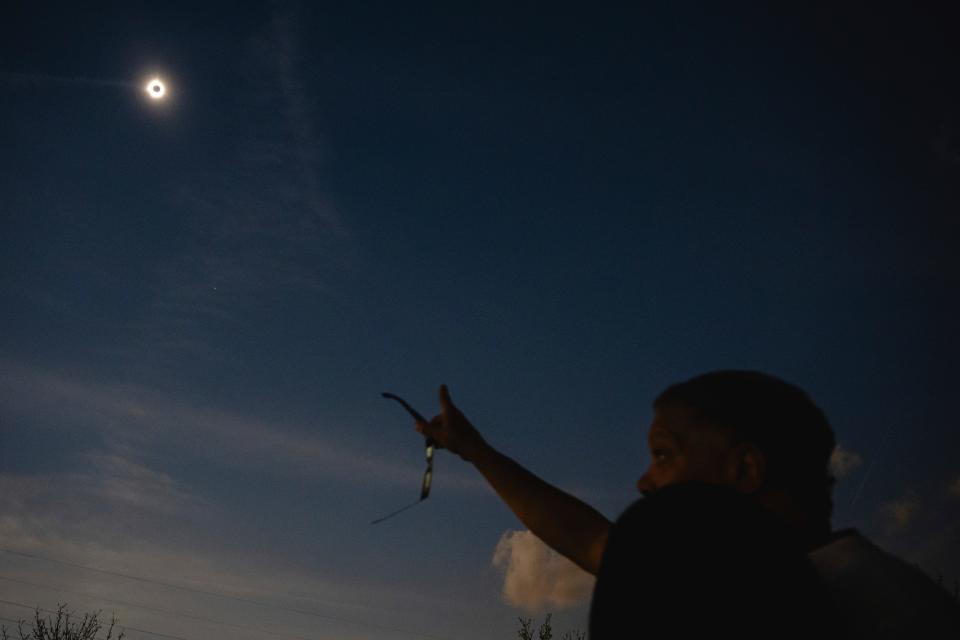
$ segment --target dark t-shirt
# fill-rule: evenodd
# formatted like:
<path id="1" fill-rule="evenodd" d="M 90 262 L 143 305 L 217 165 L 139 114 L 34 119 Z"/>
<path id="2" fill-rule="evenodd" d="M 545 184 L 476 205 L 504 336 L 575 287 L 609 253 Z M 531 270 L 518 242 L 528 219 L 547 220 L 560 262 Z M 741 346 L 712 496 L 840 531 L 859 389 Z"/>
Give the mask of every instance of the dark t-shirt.
<path id="1" fill-rule="evenodd" d="M 590 613 L 590 640 L 637 638 L 700 638 L 704 637 L 759 638 L 824 638 L 837 634 L 836 617 L 825 588 L 800 543 L 776 517 L 751 498 L 726 487 L 697 483 L 672 484 L 628 507 L 611 528 L 595 586 Z"/>

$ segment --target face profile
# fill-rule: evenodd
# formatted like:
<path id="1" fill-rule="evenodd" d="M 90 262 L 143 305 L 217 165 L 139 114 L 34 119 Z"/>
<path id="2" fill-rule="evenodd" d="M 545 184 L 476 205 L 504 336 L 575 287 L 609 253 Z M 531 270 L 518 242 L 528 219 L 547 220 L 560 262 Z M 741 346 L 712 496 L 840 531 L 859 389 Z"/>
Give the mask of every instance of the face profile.
<path id="1" fill-rule="evenodd" d="M 646 497 L 663 487 L 682 482 L 696 481 L 729 486 L 742 490 L 753 488 L 753 483 L 743 483 L 743 463 L 751 463 L 743 457 L 756 455 L 757 451 L 748 445 L 735 445 L 729 436 L 719 428 L 698 417 L 693 409 L 680 406 L 668 406 L 657 409 L 648 434 L 648 447 L 651 459 L 650 465 L 637 482 L 637 488 Z"/>

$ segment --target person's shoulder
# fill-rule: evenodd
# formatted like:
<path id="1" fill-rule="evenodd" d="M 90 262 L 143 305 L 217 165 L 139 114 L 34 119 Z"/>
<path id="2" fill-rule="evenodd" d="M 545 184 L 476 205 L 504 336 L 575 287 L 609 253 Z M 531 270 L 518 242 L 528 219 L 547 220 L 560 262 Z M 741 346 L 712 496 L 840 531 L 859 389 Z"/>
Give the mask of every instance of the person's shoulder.
<path id="1" fill-rule="evenodd" d="M 960 607 L 950 593 L 917 567 L 878 546 L 856 529 L 846 529 L 833 534 L 825 544 L 809 553 L 810 559 L 853 629 L 877 631 L 879 637 L 894 637 L 900 632 L 919 629 L 948 629 L 960 631 Z"/>
<path id="2" fill-rule="evenodd" d="M 868 574 L 875 576 L 894 576 L 901 580 L 934 585 L 933 581 L 917 567 L 880 547 L 855 528 L 834 532 L 823 545 L 810 551 L 809 556 L 824 577 L 830 579 L 849 577 L 854 578 Z"/>
<path id="3" fill-rule="evenodd" d="M 810 551 L 809 556 L 820 574 L 829 582 L 856 583 L 863 587 L 879 588 L 886 583 L 895 583 L 902 592 L 917 591 L 924 593 L 950 596 L 948 592 L 939 585 L 918 567 L 880 547 L 856 529 L 846 529 L 833 534 L 824 545 Z"/>

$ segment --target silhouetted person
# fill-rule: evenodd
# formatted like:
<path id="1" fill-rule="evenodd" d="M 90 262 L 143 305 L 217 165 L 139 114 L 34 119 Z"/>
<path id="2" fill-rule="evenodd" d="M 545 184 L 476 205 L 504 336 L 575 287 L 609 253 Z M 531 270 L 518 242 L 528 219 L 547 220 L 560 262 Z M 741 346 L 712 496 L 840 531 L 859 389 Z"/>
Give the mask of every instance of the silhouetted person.
<path id="1" fill-rule="evenodd" d="M 764 373 L 748 371 L 717 371 L 671 386 L 654 401 L 655 415 L 647 438 L 653 462 L 637 483 L 644 498 L 633 503 L 613 524 L 590 506 L 543 481 L 489 445 L 452 402 L 445 386 L 440 387 L 441 412 L 428 423 L 417 423 L 417 430 L 474 464 L 521 521 L 546 544 L 598 578 L 591 603 L 590 638 L 596 640 L 614 637 L 734 633 L 736 637 L 824 637 L 838 634 L 846 638 L 955 637 L 943 635 L 960 629 L 957 606 L 949 594 L 918 570 L 875 547 L 854 529 L 831 533 L 833 479 L 828 468 L 835 442 L 833 432 L 823 413 L 802 390 Z"/>

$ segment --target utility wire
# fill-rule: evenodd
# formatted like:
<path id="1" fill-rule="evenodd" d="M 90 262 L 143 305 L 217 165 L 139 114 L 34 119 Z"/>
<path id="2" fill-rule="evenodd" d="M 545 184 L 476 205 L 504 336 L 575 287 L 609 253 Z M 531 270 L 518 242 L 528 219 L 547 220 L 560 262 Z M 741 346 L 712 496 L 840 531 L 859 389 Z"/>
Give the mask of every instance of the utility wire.
<path id="1" fill-rule="evenodd" d="M 0 547 L 1 552 L 16 556 L 53 563 L 103 574 L 162 586 L 186 592 L 211 596 L 234 601 L 303 615 L 321 619 L 329 620 L 408 635 L 429 638 L 436 640 L 452 640 L 445 637 L 421 632 L 411 631 L 379 624 L 354 620 L 281 605 L 270 604 L 256 600 L 217 592 L 179 585 L 163 581 L 130 574 L 106 570 L 95 567 L 39 555 L 16 551 Z"/>

